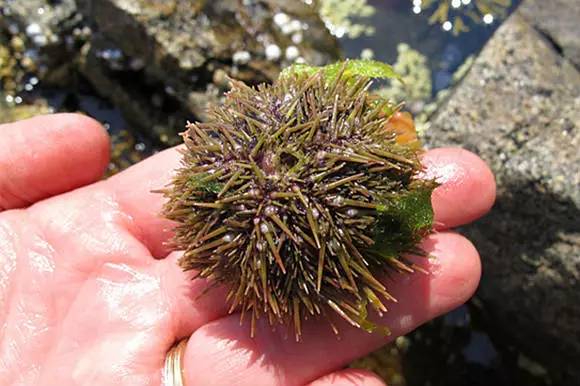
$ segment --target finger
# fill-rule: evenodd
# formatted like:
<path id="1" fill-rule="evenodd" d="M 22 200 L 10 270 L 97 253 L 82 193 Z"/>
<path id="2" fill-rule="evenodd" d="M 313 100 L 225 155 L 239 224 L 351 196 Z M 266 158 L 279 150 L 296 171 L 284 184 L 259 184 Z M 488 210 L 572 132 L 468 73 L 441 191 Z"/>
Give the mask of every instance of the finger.
<path id="1" fill-rule="evenodd" d="M 159 262 L 163 270 L 161 275 L 163 282 L 164 291 L 168 296 L 172 304 L 170 308 L 176 341 L 189 336 L 198 328 L 227 314 L 229 306 L 226 300 L 227 289 L 223 287 L 211 287 L 211 282 L 206 279 L 199 278 L 192 280 L 195 274 L 191 272 L 184 272 L 179 266 L 177 262 L 182 253 L 173 251 L 166 259 Z M 211 288 L 211 292 L 205 292 Z"/>
<path id="2" fill-rule="evenodd" d="M 313 319 L 303 324 L 302 342 L 296 342 L 291 332 L 278 330 L 274 331 L 261 320 L 255 338 L 250 337 L 248 322 L 240 326 L 239 315 L 231 315 L 208 324 L 195 331 L 189 340 L 184 359 L 185 379 L 189 386 L 210 384 L 215 385 L 301 385 L 339 368 L 353 360 L 383 345 L 395 337 L 407 333 L 426 321 L 457 307 L 471 297 L 476 288 L 480 275 L 479 257 L 473 245 L 465 238 L 457 234 L 445 232 L 430 236 L 425 241 L 424 248 L 438 258 L 433 260 L 423 259 L 417 262 L 429 273 L 394 277 L 386 283 L 390 291 L 399 301 L 390 305 L 389 310 L 380 322 L 388 326 L 393 333 L 389 338 L 378 334 L 371 334 L 349 327 L 344 323 L 339 326 L 341 332 L 338 340 L 325 321 Z"/>
<path id="3" fill-rule="evenodd" d="M 495 200 L 496 190 L 495 178 L 486 163 L 476 155 L 466 150 L 459 148 L 440 148 L 426 152 L 423 158 L 423 163 L 426 168 L 424 177 L 437 180 L 441 185 L 434 190 L 432 197 L 432 202 L 435 214 L 436 229 L 446 229 L 471 222 L 482 216 L 490 210 Z"/>
<path id="4" fill-rule="evenodd" d="M 164 188 L 170 182 L 175 170 L 179 165 L 181 156 L 175 147 L 159 153 L 110 178 L 106 183 L 106 187 L 110 190 L 125 212 L 130 215 L 139 234 L 135 234 L 149 249 L 154 257 L 165 257 L 170 251 L 166 245 L 166 241 L 171 237 L 172 223 L 161 216 L 161 211 L 164 200 L 163 195 L 152 192 Z"/>
<path id="5" fill-rule="evenodd" d="M 306 385 L 307 386 L 386 386 L 385 382 L 377 375 L 370 371 L 361 369 L 344 369 L 324 376 Z"/>
<path id="6" fill-rule="evenodd" d="M 436 222 L 441 229 L 462 224 L 481 216 L 492 206 L 495 195 L 495 184 L 492 173 L 482 160 L 474 154 L 464 150 L 455 148 L 429 150 L 424 156 L 426 168 L 425 175 L 430 178 L 437 178 L 442 185 L 437 188 L 433 195 L 433 202 Z M 179 166 L 181 155 L 174 149 L 169 149 L 146 160 L 110 179 L 109 186 L 116 196 L 121 205 L 134 219 L 140 232 L 137 236 L 149 247 L 155 257 L 163 257 L 169 252 L 164 244 L 170 236 L 171 223 L 161 217 L 160 213 L 164 200 L 161 194 L 151 193 L 152 190 L 163 188 L 170 182 L 174 170 Z"/>
<path id="7" fill-rule="evenodd" d="M 9 124 L 0 125 L 0 210 L 23 207 L 40 200 L 93 182 L 101 178 L 107 166 L 109 158 L 109 140 L 106 132 L 99 123 L 92 119 L 78 114 L 54 114 L 29 119 Z"/>

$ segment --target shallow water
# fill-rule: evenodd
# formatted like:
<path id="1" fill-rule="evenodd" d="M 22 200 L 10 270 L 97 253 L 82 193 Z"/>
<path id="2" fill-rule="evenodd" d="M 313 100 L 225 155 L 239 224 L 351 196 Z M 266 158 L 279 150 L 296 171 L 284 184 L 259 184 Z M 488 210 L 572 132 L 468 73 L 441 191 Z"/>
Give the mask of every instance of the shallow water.
<path id="1" fill-rule="evenodd" d="M 435 93 L 450 86 L 453 74 L 468 57 L 477 53 L 501 23 L 516 7 L 521 1 L 503 0 L 413 0 L 369 0 L 368 4 L 374 7 L 375 13 L 370 17 L 354 19 L 359 23 L 373 25 L 375 33 L 350 39 L 346 34 L 340 39 L 346 57 L 358 57 L 364 49 L 371 49 L 376 59 L 394 64 L 397 58 L 397 44 L 406 43 L 412 48 L 426 56 L 432 75 L 433 91 Z M 448 17 L 443 20 L 430 20 L 434 13 L 441 11 L 445 4 L 449 5 Z M 453 29 L 462 22 L 470 30 L 462 32 Z M 461 4 L 456 8 L 451 4 Z"/>

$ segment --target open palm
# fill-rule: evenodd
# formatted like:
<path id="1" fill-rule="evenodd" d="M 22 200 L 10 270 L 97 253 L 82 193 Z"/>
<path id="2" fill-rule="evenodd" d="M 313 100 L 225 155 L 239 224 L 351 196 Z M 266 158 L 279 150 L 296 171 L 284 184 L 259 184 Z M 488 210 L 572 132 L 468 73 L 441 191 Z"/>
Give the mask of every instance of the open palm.
<path id="1" fill-rule="evenodd" d="M 363 332 L 338 322 L 342 334 L 337 338 L 327 324 L 311 320 L 303 328 L 303 342 L 296 343 L 292 334 L 259 325 L 256 338 L 250 338 L 248 324 L 240 325 L 238 314 L 228 315 L 224 289 L 217 289 L 197 298 L 208 284 L 202 280 L 191 281 L 191 274 L 183 273 L 176 264 L 178 254 L 169 252 L 164 245 L 170 236 L 171 224 L 158 216 L 164 199 L 151 191 L 165 186 L 180 160 L 174 148 L 156 155 L 107 180 L 99 181 L 108 162 L 108 138 L 97 122 L 79 115 L 57 114 L 0 126 L 0 385 L 161 385 L 165 354 L 177 340 L 191 335 L 184 357 L 185 385 L 381 385 L 379 378 L 362 370 L 340 370 L 345 364 L 466 301 L 475 290 L 481 273 L 477 252 L 468 240 L 445 229 L 472 221 L 490 209 L 496 192 L 492 174 L 477 156 L 459 149 L 437 149 L 425 153 L 426 173 L 443 183 L 432 195 L 438 232 L 425 239 L 423 247 L 437 259 L 416 259 L 428 273 L 388 279 L 387 286 L 400 302 L 391 304 L 384 321 L 394 333 L 389 338 Z"/>

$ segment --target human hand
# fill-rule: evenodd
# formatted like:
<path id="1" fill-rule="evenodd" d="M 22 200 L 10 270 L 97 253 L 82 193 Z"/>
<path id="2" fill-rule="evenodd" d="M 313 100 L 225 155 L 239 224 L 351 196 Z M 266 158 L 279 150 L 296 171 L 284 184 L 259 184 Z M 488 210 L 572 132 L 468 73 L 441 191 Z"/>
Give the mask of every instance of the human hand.
<path id="1" fill-rule="evenodd" d="M 326 323 L 304 322 L 301 342 L 296 343 L 292 334 L 272 330 L 267 324 L 258 325 L 255 338 L 250 338 L 248 323 L 240 325 L 238 314 L 228 315 L 224 289 L 217 289 L 197 298 L 208 284 L 202 280 L 191 281 L 191 273 L 183 273 L 176 263 L 179 253 L 169 251 L 164 244 L 170 236 L 171 223 L 159 216 L 164 197 L 150 192 L 167 184 L 181 157 L 174 149 L 164 151 L 107 180 L 99 181 L 108 162 L 108 138 L 99 124 L 89 118 L 71 114 L 56 114 L 0 126 L 0 385 L 160 385 L 166 352 L 177 340 L 191 335 L 184 356 L 185 385 L 383 385 L 375 375 L 361 370 L 340 370 L 345 364 L 465 302 L 473 293 L 481 276 L 478 253 L 467 239 L 447 229 L 472 221 L 490 209 L 495 197 L 495 180 L 486 165 L 477 156 L 460 149 L 437 149 L 425 153 L 426 174 L 442 183 L 432 194 L 437 231 L 425 240 L 422 247 L 437 259 L 416 258 L 416 263 L 429 271 L 388 280 L 388 289 L 400 302 L 391 304 L 382 321 L 394 332 L 389 338 L 364 332 L 337 321 L 341 333 L 338 339 Z"/>

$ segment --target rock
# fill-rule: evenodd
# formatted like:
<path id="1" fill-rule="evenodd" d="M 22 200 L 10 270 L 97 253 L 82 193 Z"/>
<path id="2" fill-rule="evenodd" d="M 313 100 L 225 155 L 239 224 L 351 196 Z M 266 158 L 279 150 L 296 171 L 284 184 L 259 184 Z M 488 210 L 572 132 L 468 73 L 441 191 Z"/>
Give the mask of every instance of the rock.
<path id="1" fill-rule="evenodd" d="M 492 321 L 511 339 L 530 355 L 550 367 L 564 385 L 580 381 L 580 301 L 580 172 L 580 74 L 571 62 L 559 54 L 550 40 L 529 24 L 531 8 L 525 2 L 521 10 L 511 16 L 488 43 L 466 76 L 433 118 L 426 140 L 432 146 L 458 145 L 468 148 L 481 156 L 490 164 L 496 175 L 498 184 L 498 200 L 490 214 L 465 230 L 482 255 L 484 273 L 478 295 L 484 303 Z M 543 25 L 555 25 L 567 17 L 553 11 Z M 557 2 L 574 8 L 575 0 Z M 544 13 L 533 20 L 549 16 Z M 541 2 L 529 1 L 533 5 Z"/>
<path id="2" fill-rule="evenodd" d="M 104 96 L 120 109 L 128 124 L 143 133 L 157 145 L 162 147 L 176 145 L 181 139 L 175 134 L 181 130 L 187 120 L 191 118 L 192 113 L 172 96 L 167 94 L 163 83 L 147 77 L 143 69 L 134 68 L 132 59 L 128 58 L 111 43 L 100 36 L 95 36 L 82 49 L 78 63 L 79 70 L 91 83 L 99 95 Z M 207 101 L 209 95 L 203 94 Z"/>
<path id="3" fill-rule="evenodd" d="M 93 21 L 100 34 L 118 48 L 123 55 L 144 64 L 144 76 L 158 83 L 193 115 L 190 119 L 203 118 L 206 101 L 214 99 L 202 97 L 208 91 L 216 95 L 214 80 L 222 79 L 220 86 L 226 86 L 225 75 L 253 84 L 274 79 L 282 67 L 299 58 L 313 64 L 324 64 L 338 57 L 338 45 L 325 28 L 314 9 L 301 2 L 270 0 L 238 2 L 223 0 L 211 1 L 163 0 L 76 0 L 87 18 Z"/>
<path id="4" fill-rule="evenodd" d="M 314 64 L 322 64 L 338 58 L 338 45 L 324 26 L 314 8 L 303 3 L 277 0 L 228 1 L 150 0 L 32 0 L 22 1 L 0 0 L 0 31 L 9 36 L 8 43 L 1 41 L 0 68 L 25 68 L 15 80 L 0 71 L 0 77 L 5 84 L 14 85 L 8 92 L 15 94 L 22 93 L 21 80 L 32 76 L 39 78 L 44 86 L 78 87 L 78 72 L 88 79 L 97 92 L 120 108 L 128 122 L 159 145 L 172 145 L 178 140 L 176 133 L 182 130 L 186 120 L 203 120 L 208 102 L 215 102 L 228 85 L 227 77 L 232 77 L 254 84 L 274 79 L 282 67 L 296 60 L 305 60 Z M 15 64 L 7 61 L 13 57 L 17 59 Z"/>
<path id="5" fill-rule="evenodd" d="M 53 85 L 60 85 L 69 81 L 67 74 L 72 70 L 73 58 L 77 48 L 90 31 L 83 29 L 82 17 L 77 11 L 75 0 L 52 1 L 48 0 L 30 0 L 22 1 L 0 0 L 0 30 L 18 42 L 20 50 L 15 50 L 16 58 L 24 69 Z"/>
<path id="6" fill-rule="evenodd" d="M 569 59 L 580 69 L 580 5 L 578 1 L 570 0 L 552 0 L 548 2 L 544 0 L 528 0 L 521 6 L 519 11 L 527 20 L 531 24 L 547 37 L 563 55 Z"/>
<path id="7" fill-rule="evenodd" d="M 17 104 L 13 102 L 8 102 L 4 93 L 0 91 L 0 124 L 8 123 L 24 119 L 30 118 L 37 115 L 53 113 L 53 110 L 48 105 L 47 100 L 39 99 L 32 104 Z"/>
<path id="8" fill-rule="evenodd" d="M 2 91 L 12 93 L 17 90 L 17 86 L 23 77 L 23 75 L 18 66 L 17 59 L 14 57 L 12 45 L 4 37 L 0 35 L 0 85 L 2 85 Z"/>
<path id="9" fill-rule="evenodd" d="M 0 0 L 0 9 L 2 13 L 2 18 L 0 18 L 0 25 L 12 35 L 22 32 L 32 47 L 44 48 L 58 46 L 62 44 L 65 31 L 69 31 L 76 27 L 80 21 L 81 17 L 76 11 L 76 5 L 74 0 L 62 0 L 57 2 L 46 0 L 32 0 L 22 1 Z"/>

